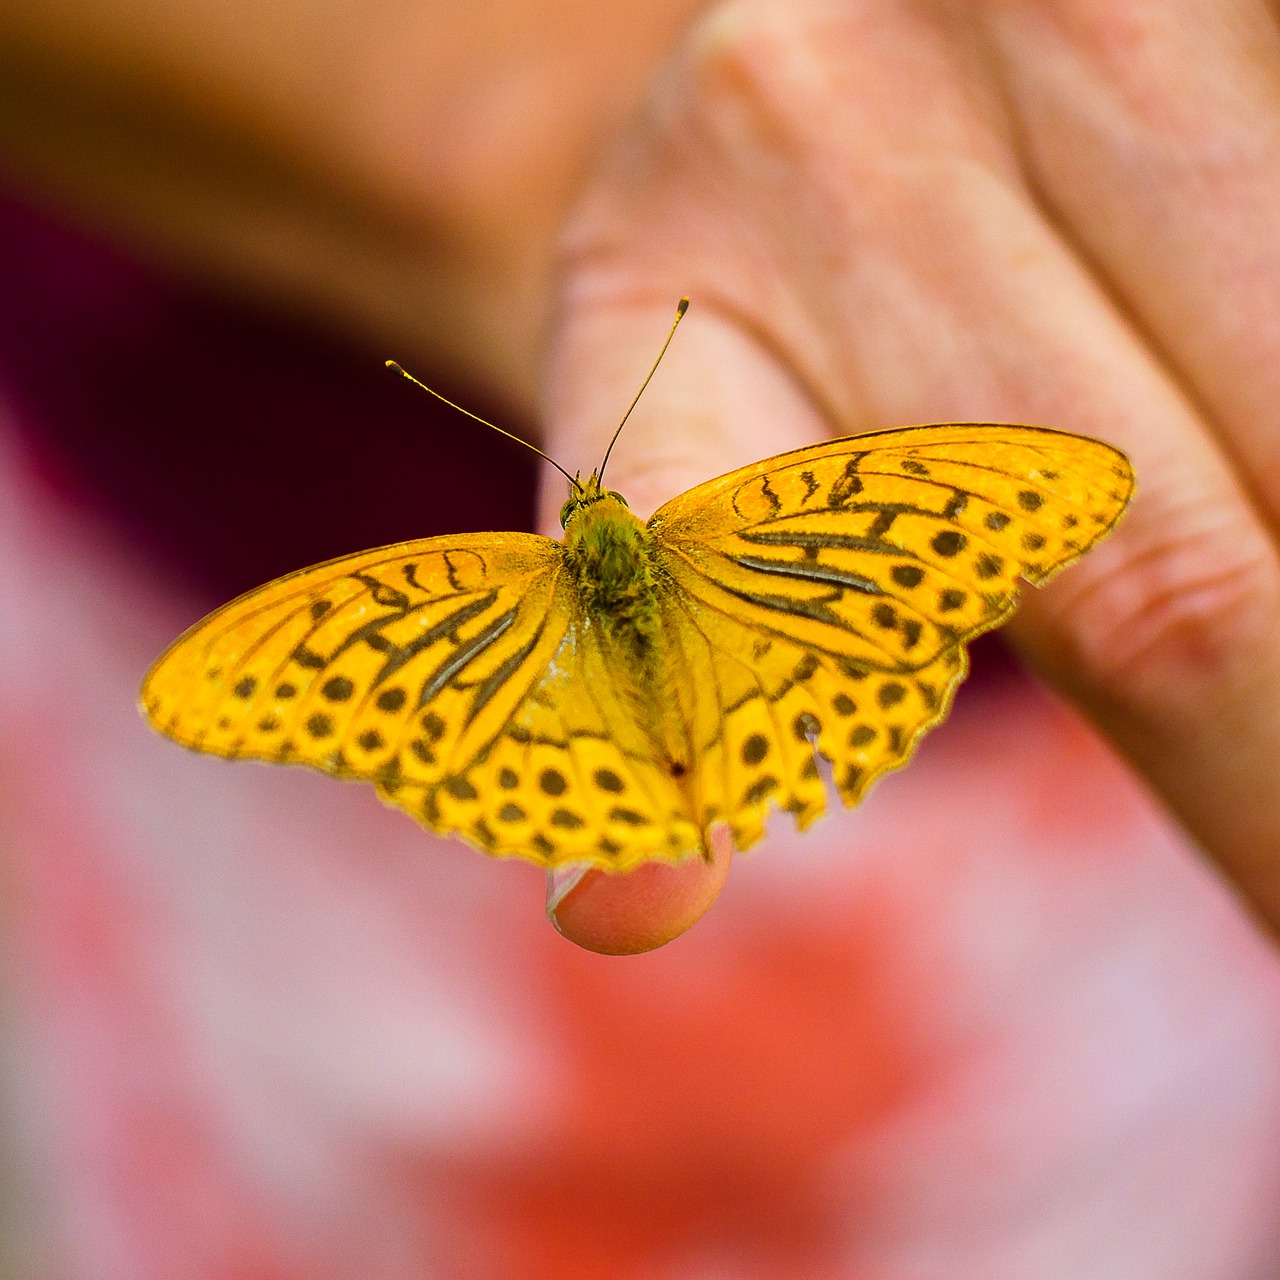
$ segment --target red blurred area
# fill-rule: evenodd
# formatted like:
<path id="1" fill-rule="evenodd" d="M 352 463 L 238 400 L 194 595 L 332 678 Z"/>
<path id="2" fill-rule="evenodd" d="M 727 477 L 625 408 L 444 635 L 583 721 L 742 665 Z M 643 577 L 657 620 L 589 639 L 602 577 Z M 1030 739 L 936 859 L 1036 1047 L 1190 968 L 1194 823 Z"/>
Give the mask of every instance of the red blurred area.
<path id="1" fill-rule="evenodd" d="M 401 353 L 355 349 L 289 316 L 274 314 L 146 270 L 106 245 L 8 199 L 0 201 L 0 389 L 44 474 L 67 499 L 121 528 L 135 543 L 219 597 L 229 597 L 290 570 L 362 548 L 447 532 L 530 527 L 535 458 L 388 373 L 383 360 Z M 477 412 L 501 414 L 476 390 L 445 386 Z"/>

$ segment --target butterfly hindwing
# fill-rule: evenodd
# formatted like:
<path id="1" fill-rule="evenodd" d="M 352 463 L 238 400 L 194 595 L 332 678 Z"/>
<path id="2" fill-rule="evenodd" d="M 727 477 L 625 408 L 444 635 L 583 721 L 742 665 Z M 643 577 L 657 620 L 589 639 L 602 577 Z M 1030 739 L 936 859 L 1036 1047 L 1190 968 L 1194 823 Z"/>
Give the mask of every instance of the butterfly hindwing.
<path id="1" fill-rule="evenodd" d="M 834 784 L 846 805 L 855 805 L 876 777 L 907 762 L 921 734 L 944 718 L 967 666 L 963 645 L 946 649 L 918 671 L 888 672 L 855 667 L 842 658 L 817 653 L 791 641 L 770 637 L 707 609 L 695 596 L 682 601 L 686 652 L 698 654 L 699 667 L 708 673 L 699 683 L 696 715 L 700 812 L 704 821 L 727 821 L 738 849 L 748 848 L 762 836 L 768 810 L 774 805 L 792 814 L 798 827 L 803 829 L 825 811 L 825 789 L 814 751 L 830 762 Z"/>
<path id="2" fill-rule="evenodd" d="M 612 670 L 606 665 L 590 628 L 579 615 L 572 620 L 551 663 L 489 748 L 473 761 L 454 770 L 454 785 L 432 789 L 401 787 L 387 797 L 439 831 L 457 831 L 492 855 L 526 857 L 550 867 L 575 860 L 622 871 L 649 859 L 673 860 L 702 847 L 702 835 L 692 819 L 685 791 L 679 788 L 636 725 L 633 709 L 625 705 Z"/>

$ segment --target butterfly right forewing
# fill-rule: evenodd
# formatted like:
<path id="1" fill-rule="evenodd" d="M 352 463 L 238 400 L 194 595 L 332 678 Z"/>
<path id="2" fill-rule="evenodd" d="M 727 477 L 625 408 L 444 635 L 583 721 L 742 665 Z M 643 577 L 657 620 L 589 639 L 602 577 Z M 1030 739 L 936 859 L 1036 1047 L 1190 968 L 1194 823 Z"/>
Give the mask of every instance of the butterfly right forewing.
<path id="1" fill-rule="evenodd" d="M 701 593 L 708 605 L 853 660 L 907 667 L 922 665 L 944 649 L 999 624 L 1016 604 L 1019 578 L 1038 583 L 1085 552 L 1117 520 L 1132 490 L 1132 473 L 1121 453 L 1099 442 L 1038 428 L 992 425 L 942 424 L 833 441 L 769 459 L 696 487 L 660 508 L 649 524 L 686 586 Z"/>
<path id="2" fill-rule="evenodd" d="M 793 810 L 802 826 L 821 808 L 809 741 L 833 762 L 836 784 L 847 804 L 857 801 L 875 776 L 906 761 L 922 732 L 942 719 L 966 666 L 964 643 L 1001 622 L 1016 607 L 1018 578 L 1040 582 L 1084 552 L 1118 520 L 1132 490 L 1132 473 L 1122 454 L 1098 442 L 1043 429 L 1013 426 L 944 424 L 834 441 L 767 460 L 697 487 L 664 506 L 650 522 L 674 610 L 718 679 L 706 682 L 701 713 L 707 784 L 740 842 L 757 836 L 769 803 Z"/>

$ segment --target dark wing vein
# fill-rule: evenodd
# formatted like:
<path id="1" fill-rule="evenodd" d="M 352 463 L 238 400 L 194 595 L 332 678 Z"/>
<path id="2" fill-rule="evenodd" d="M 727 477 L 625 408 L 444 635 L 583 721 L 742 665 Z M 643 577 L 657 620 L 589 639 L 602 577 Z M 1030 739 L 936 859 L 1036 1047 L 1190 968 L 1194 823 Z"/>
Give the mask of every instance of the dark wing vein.
<path id="1" fill-rule="evenodd" d="M 711 583 L 717 589 L 749 603 L 755 603 L 776 612 L 814 619 L 813 615 L 798 609 L 782 609 L 768 602 L 775 599 L 789 606 L 794 603 L 785 597 L 758 597 L 739 591 L 708 577 L 681 549 L 679 542 L 672 540 L 665 544 L 666 551 L 679 555 L 693 573 Z M 888 664 L 886 670 L 910 670 L 915 668 L 904 668 L 894 655 L 871 637 L 841 619 L 837 619 L 835 624 L 839 629 L 857 637 L 882 654 Z M 795 636 L 782 629 L 761 623 L 752 625 L 762 631 L 793 644 L 797 643 Z M 697 596 L 699 605 L 714 611 L 729 619 L 739 626 L 743 626 L 742 621 L 719 605 Z M 818 646 L 833 657 L 843 656 L 828 647 Z M 824 617 L 815 620 L 827 622 Z M 676 584 L 679 590 L 687 590 Z"/>

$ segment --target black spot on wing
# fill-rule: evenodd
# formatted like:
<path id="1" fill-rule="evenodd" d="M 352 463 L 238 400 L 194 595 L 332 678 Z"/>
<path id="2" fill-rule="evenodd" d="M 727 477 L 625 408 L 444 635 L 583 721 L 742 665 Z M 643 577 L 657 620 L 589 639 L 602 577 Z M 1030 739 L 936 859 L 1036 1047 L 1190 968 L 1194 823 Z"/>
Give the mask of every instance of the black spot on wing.
<path id="1" fill-rule="evenodd" d="M 890 681 L 882 685 L 877 693 L 877 699 L 881 707 L 887 710 L 901 702 L 906 695 L 907 690 L 902 684 L 895 681 Z"/>
<path id="2" fill-rule="evenodd" d="M 376 700 L 376 705 L 379 710 L 389 713 L 398 712 L 404 705 L 407 695 L 402 688 L 395 687 L 381 691 Z"/>
<path id="3" fill-rule="evenodd" d="M 321 689 L 321 694 L 329 701 L 340 702 L 348 700 L 354 691 L 354 686 L 351 680 L 342 676 L 335 676 L 326 681 Z"/>
<path id="4" fill-rule="evenodd" d="M 563 794 L 567 788 L 566 780 L 561 772 L 553 768 L 545 768 L 539 776 L 539 785 L 542 791 L 549 796 L 557 797 Z"/>
<path id="5" fill-rule="evenodd" d="M 300 644 L 293 650 L 292 659 L 301 667 L 312 670 L 322 670 L 328 665 L 328 660 L 304 644 Z"/>
<path id="6" fill-rule="evenodd" d="M 954 530 L 945 530 L 936 534 L 930 544 L 934 552 L 940 556 L 948 558 L 955 556 L 967 545 L 967 539 L 964 534 Z"/>

